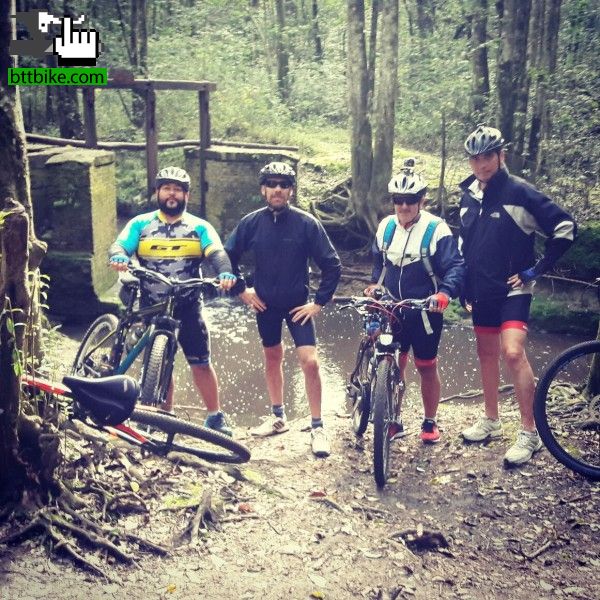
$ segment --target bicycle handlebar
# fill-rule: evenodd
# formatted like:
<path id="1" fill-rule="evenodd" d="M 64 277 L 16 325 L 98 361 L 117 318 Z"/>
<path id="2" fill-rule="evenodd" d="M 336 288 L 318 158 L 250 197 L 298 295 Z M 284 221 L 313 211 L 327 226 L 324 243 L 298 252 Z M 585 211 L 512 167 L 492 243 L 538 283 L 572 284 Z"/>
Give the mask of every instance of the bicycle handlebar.
<path id="1" fill-rule="evenodd" d="M 427 299 L 405 299 L 398 301 L 394 299 L 377 299 L 366 296 L 348 297 L 349 303 L 339 306 L 340 310 L 351 308 L 357 309 L 364 308 L 381 309 L 390 311 L 390 310 L 406 308 L 416 310 L 428 310 L 429 303 Z"/>
<path id="2" fill-rule="evenodd" d="M 208 286 L 213 287 L 218 287 L 219 283 L 218 278 L 192 278 L 184 280 L 168 277 L 162 274 L 147 268 L 139 266 L 129 266 L 128 271 L 134 276 L 140 279 L 153 280 L 172 287 L 185 288 L 204 287 Z"/>

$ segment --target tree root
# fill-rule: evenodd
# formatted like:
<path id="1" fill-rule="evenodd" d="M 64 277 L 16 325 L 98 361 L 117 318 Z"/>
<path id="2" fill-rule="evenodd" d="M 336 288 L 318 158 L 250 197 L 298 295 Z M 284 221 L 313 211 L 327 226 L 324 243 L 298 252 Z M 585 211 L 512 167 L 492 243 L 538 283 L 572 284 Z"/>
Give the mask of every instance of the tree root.
<path id="1" fill-rule="evenodd" d="M 203 491 L 202 499 L 194 515 L 184 530 L 177 536 L 177 543 L 182 545 L 189 536 L 189 544 L 193 544 L 197 543 L 199 533 L 201 528 L 208 529 L 210 528 L 215 529 L 218 525 L 219 521 L 218 516 L 212 505 L 212 492 L 208 490 Z"/>
<path id="2" fill-rule="evenodd" d="M 475 398 L 479 397 L 483 395 L 483 390 L 476 390 L 474 389 L 442 398 L 439 402 L 446 402 L 457 399 L 468 399 Z M 512 393 L 514 389 L 514 386 L 510 384 L 507 384 L 499 386 L 498 391 L 499 394 L 505 394 Z"/>

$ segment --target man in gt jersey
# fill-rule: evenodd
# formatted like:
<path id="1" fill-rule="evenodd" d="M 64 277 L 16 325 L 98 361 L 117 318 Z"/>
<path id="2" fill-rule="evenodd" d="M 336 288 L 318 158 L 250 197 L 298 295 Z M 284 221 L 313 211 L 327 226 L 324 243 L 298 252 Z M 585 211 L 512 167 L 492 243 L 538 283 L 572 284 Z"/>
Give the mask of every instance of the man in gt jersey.
<path id="1" fill-rule="evenodd" d="M 156 183 L 158 210 L 138 216 L 129 221 L 109 250 L 109 265 L 116 270 L 125 271 L 132 255 L 136 255 L 141 266 L 181 280 L 200 277 L 200 266 L 204 259 L 208 260 L 214 271 L 219 274 L 220 288 L 227 291 L 234 285 L 236 278 L 231 272 L 231 263 L 214 228 L 206 221 L 192 215 L 186 211 L 190 187 L 190 178 L 187 172 L 177 167 L 166 167 L 157 174 Z M 173 315 L 181 322 L 178 340 L 190 366 L 195 384 L 207 407 L 207 417 L 203 425 L 228 435 L 233 435 L 219 404 L 218 380 L 210 361 L 210 340 L 208 331 L 201 312 L 202 306 L 201 295 L 198 289 L 190 289 L 178 302 Z M 161 283 L 143 281 L 140 292 L 140 306 L 147 306 L 160 302 L 164 295 L 164 287 Z M 173 404 L 173 382 L 170 383 L 165 409 L 171 411 Z"/>

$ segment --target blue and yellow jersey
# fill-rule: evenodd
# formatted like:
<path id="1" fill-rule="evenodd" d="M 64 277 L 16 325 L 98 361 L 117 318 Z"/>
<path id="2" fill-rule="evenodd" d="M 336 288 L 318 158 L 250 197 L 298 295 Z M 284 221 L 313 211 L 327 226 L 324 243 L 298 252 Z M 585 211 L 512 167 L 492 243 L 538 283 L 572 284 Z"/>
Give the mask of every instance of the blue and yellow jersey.
<path id="1" fill-rule="evenodd" d="M 223 248 L 220 238 L 216 231 L 207 221 L 185 212 L 177 222 L 167 223 L 159 210 L 136 216 L 128 222 L 109 251 L 110 256 L 124 253 L 130 256 L 136 255 L 141 266 L 157 271 L 168 277 L 176 277 L 182 280 L 201 276 L 201 264 L 204 258 Z M 150 302 L 161 301 L 163 286 L 159 283 L 144 283 L 142 292 Z M 198 295 L 192 291 L 194 298 Z"/>

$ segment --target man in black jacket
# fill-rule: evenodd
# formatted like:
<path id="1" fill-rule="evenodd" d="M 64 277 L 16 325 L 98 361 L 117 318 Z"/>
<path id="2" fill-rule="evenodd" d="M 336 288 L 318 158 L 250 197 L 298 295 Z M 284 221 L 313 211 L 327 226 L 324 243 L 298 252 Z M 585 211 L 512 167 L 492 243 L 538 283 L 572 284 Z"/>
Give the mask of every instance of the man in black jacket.
<path id="1" fill-rule="evenodd" d="M 505 143 L 499 130 L 480 124 L 466 139 L 465 147 L 473 174 L 461 184 L 463 193 L 460 205 L 461 222 L 459 244 L 466 263 L 465 299 L 472 312 L 485 404 L 485 416 L 461 433 L 465 440 L 475 442 L 503 435 L 498 412 L 499 358 L 503 355 L 513 384 L 521 415 L 521 427 L 515 443 L 505 454 L 505 463 L 515 465 L 527 462 L 542 445 L 536 430 L 533 413 L 534 376 L 525 352 L 529 311 L 535 279 L 551 268 L 575 240 L 576 225 L 569 215 L 527 182 L 508 173 L 505 164 Z M 534 244 L 536 231 L 547 237 L 544 255 L 536 262 Z"/>
<path id="2" fill-rule="evenodd" d="M 285 320 L 296 347 L 300 364 L 304 374 L 306 391 L 312 419 L 311 447 L 316 456 L 329 456 L 330 448 L 321 417 L 321 381 L 316 345 L 314 318 L 332 297 L 339 281 L 341 270 L 340 260 L 320 222 L 307 213 L 289 204 L 294 192 L 295 172 L 288 164 L 273 161 L 260 170 L 261 195 L 266 199 L 267 207 L 245 215 L 226 242 L 225 248 L 231 259 L 234 273 L 239 274 L 238 264 L 243 252 L 251 251 L 255 265 L 254 288 L 247 288 L 242 277 L 233 292 L 241 290 L 240 298 L 257 313 L 257 323 L 264 350 L 267 389 L 272 407 L 272 413 L 263 424 L 251 431 L 256 436 L 274 435 L 288 430 L 283 404 L 283 346 L 281 342 L 282 324 Z M 321 280 L 314 301 L 308 301 L 309 283 L 308 259 L 313 259 L 321 271 Z"/>

